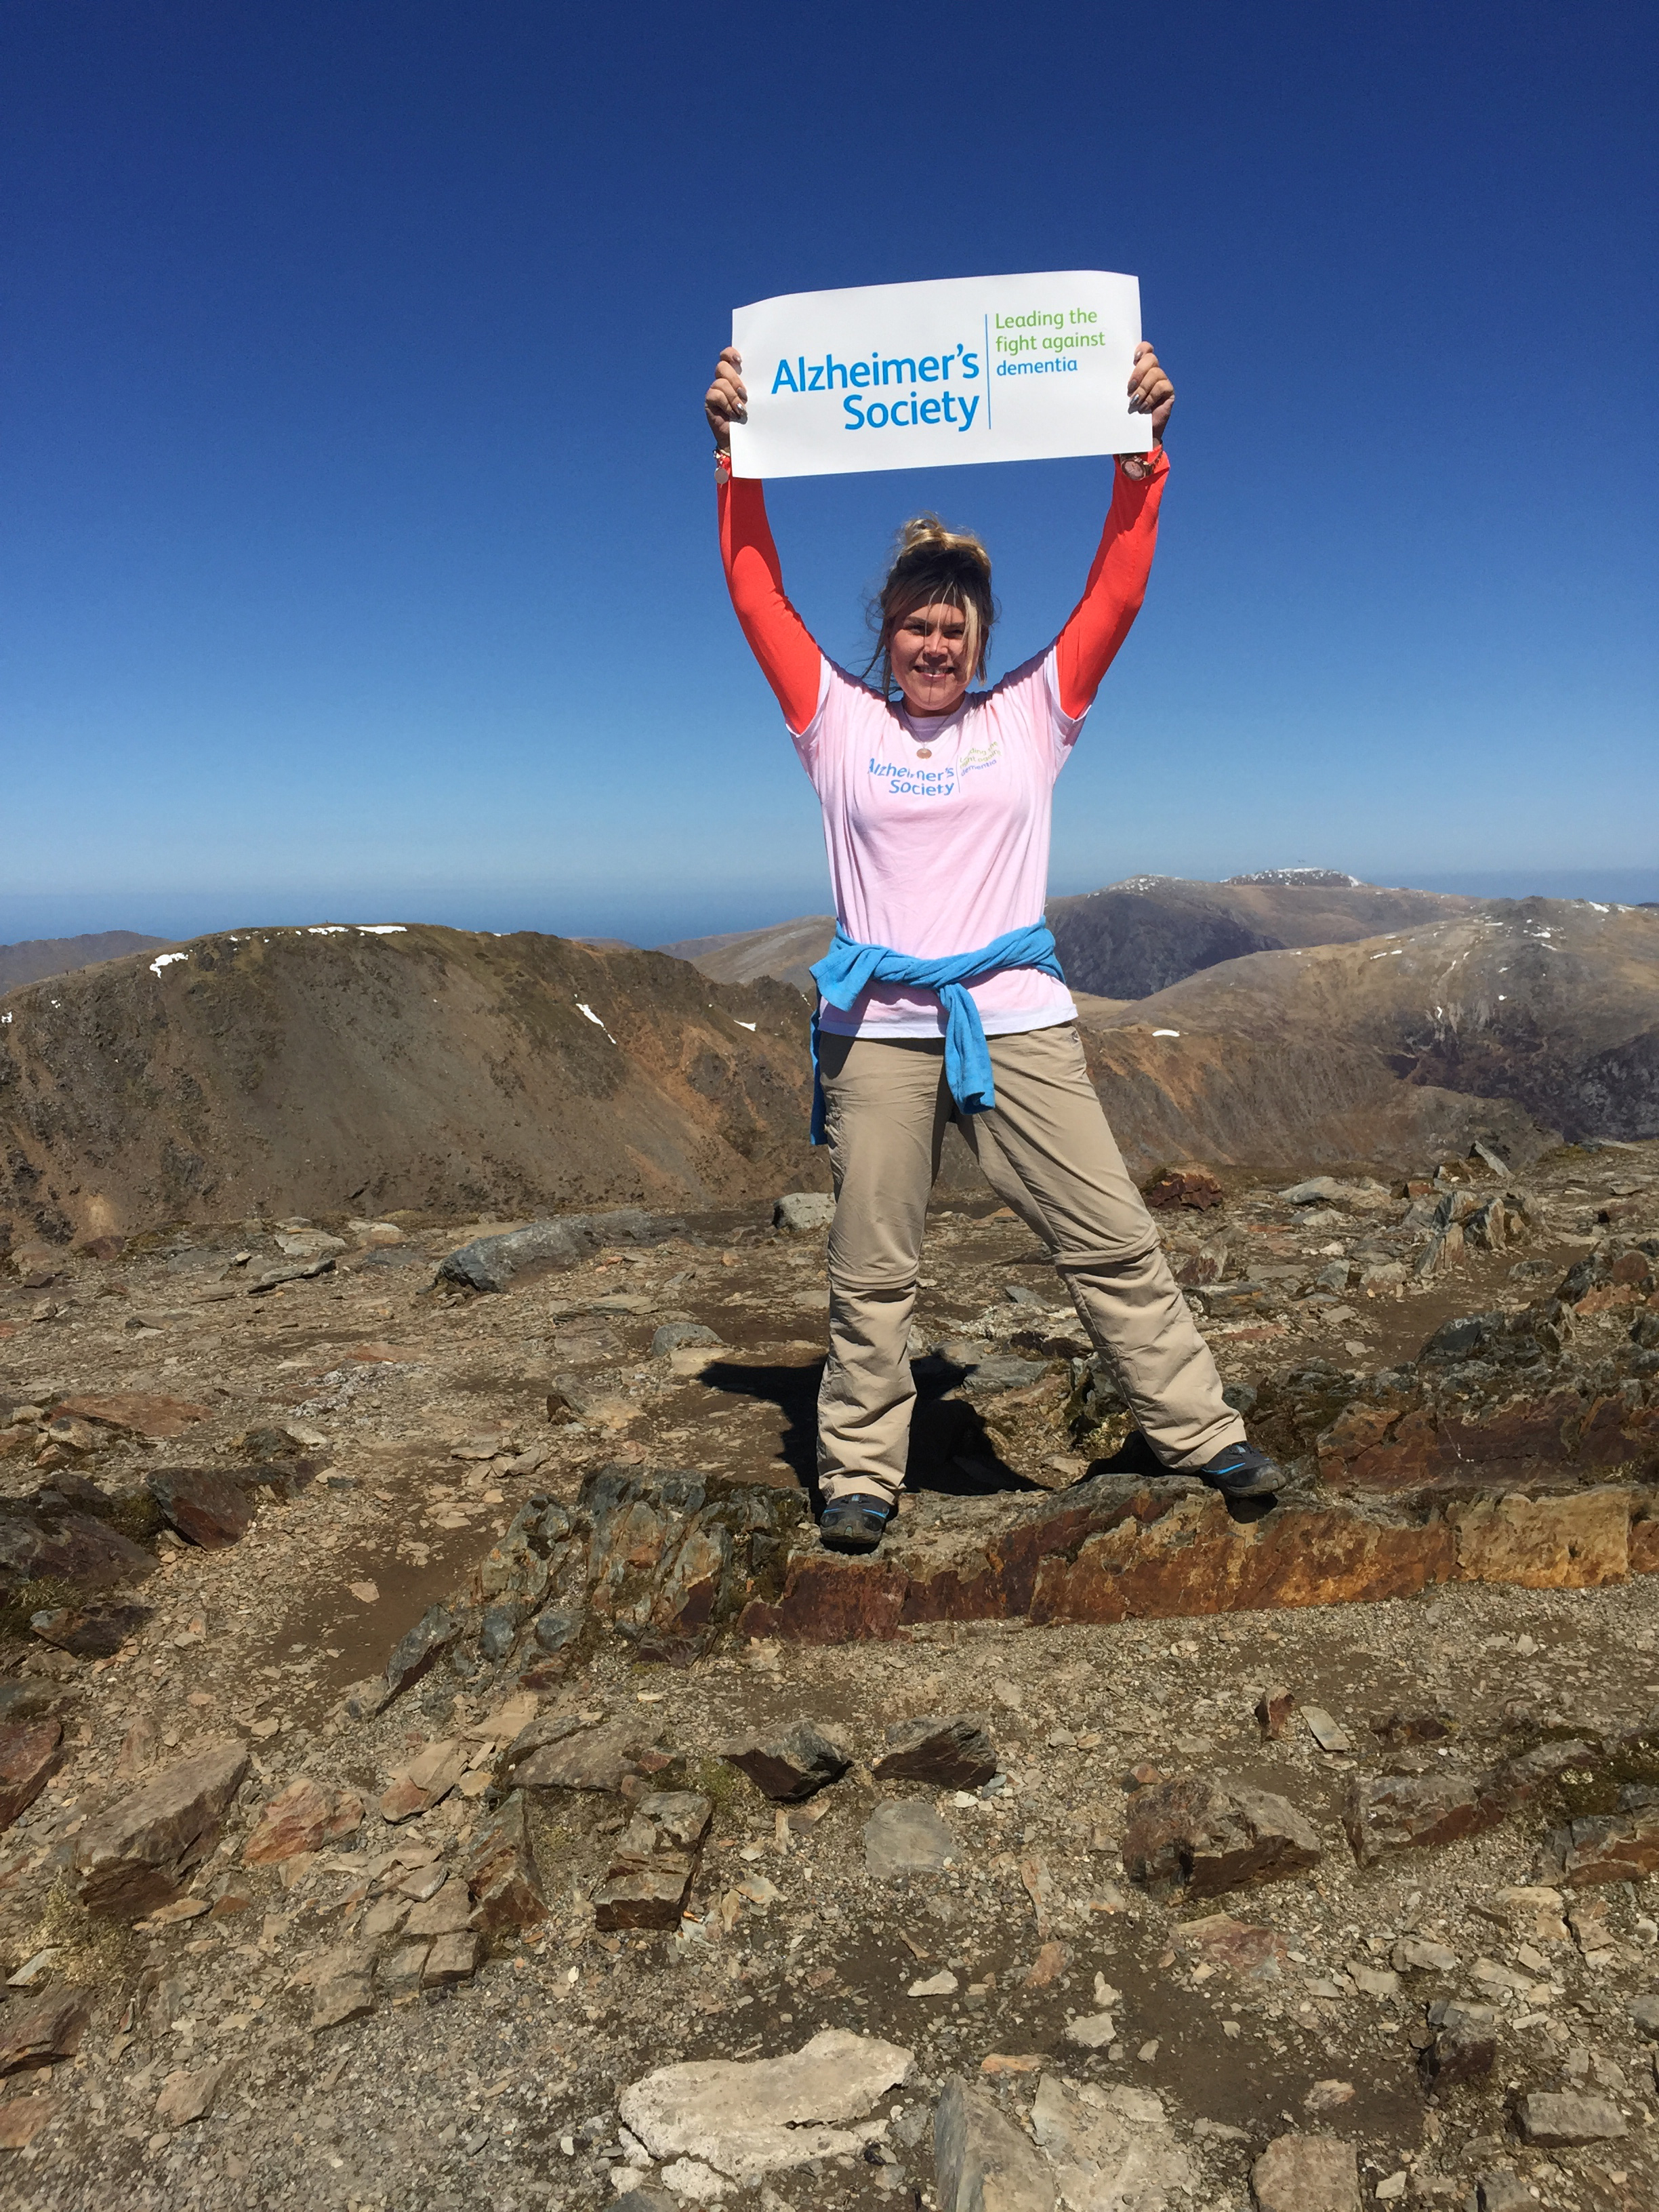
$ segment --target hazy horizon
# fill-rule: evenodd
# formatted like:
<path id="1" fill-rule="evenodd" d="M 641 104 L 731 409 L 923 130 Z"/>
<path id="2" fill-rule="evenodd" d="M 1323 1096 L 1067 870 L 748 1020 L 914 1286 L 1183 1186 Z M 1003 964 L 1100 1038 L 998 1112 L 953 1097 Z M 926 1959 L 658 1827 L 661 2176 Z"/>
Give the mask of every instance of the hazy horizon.
<path id="1" fill-rule="evenodd" d="M 20 894 L 0 892 L 0 945 L 122 930 L 178 941 L 238 928 L 295 927 L 321 923 L 422 922 L 501 933 L 526 929 L 573 938 L 612 938 L 647 947 L 691 939 L 769 928 L 801 915 L 830 911 L 827 880 L 798 884 L 795 894 L 651 896 L 634 890 L 572 901 L 547 890 L 489 886 L 393 888 L 361 898 L 327 890 Z M 1521 868 L 1458 872 L 1344 870 L 1379 885 L 1498 898 L 1537 896 L 1632 904 L 1659 901 L 1659 868 L 1554 870 Z M 1123 871 L 1093 880 L 1054 885 L 1050 896 L 1063 896 L 1099 890 L 1140 873 L 1220 882 L 1221 873 L 1167 866 Z M 1300 865 L 1346 869 L 1340 858 L 1304 862 L 1245 859 L 1227 875 Z"/>

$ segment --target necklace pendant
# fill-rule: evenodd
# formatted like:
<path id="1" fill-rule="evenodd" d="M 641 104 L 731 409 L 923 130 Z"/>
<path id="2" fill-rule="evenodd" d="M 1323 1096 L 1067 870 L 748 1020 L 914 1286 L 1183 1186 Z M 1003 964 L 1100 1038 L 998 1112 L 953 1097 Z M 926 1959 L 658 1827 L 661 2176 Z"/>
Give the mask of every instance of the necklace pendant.
<path id="1" fill-rule="evenodd" d="M 931 748 L 926 747 L 918 748 L 917 757 L 924 760 L 932 757 Z"/>

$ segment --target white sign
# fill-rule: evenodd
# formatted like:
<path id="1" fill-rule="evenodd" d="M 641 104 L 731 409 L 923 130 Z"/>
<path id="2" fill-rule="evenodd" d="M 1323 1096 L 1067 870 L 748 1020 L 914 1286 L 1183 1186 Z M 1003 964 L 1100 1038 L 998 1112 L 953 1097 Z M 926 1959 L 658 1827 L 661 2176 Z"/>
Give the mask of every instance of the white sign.
<path id="1" fill-rule="evenodd" d="M 734 311 L 732 341 L 742 357 L 749 421 L 732 425 L 732 473 L 741 477 L 769 477 L 1149 451 L 1153 444 L 1147 418 L 1129 413 L 1126 392 L 1140 330 L 1139 282 L 1134 276 L 1088 270 L 874 286 L 779 296 Z"/>

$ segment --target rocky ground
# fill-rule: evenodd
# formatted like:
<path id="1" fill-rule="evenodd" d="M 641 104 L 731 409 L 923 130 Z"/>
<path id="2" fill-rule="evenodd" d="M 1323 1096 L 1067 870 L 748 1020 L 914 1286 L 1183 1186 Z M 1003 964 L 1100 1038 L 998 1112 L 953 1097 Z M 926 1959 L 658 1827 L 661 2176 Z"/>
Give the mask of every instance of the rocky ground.
<path id="1" fill-rule="evenodd" d="M 0 1303 L 0 1815 L 1 2199 L 21 2205 L 489 2207 L 836 2206 L 1306 2212 L 1389 2203 L 1646 2209 L 1658 2200 L 1659 1555 L 1649 1487 L 1659 1472 L 1659 1146 L 1555 1151 L 1516 1180 L 1497 1158 L 1427 1163 L 1409 1187 L 1354 1172 L 1280 1192 L 1233 1174 L 1177 1177 L 1158 1218 L 1237 1402 L 1291 1469 L 1274 1510 L 1239 1518 L 1153 1468 L 1026 1229 L 985 1201 L 937 1213 L 913 1345 L 921 1400 L 908 1511 L 878 1562 L 823 1562 L 803 1514 L 826 1289 L 814 1207 L 684 1220 L 622 1213 L 502 1243 L 512 1222 L 260 1222 L 16 1254 Z"/>

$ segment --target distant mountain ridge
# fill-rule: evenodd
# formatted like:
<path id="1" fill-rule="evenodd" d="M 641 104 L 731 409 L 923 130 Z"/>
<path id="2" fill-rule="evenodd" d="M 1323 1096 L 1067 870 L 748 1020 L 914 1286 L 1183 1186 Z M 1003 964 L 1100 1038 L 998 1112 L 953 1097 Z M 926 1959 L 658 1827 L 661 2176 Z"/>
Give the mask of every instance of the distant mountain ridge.
<path id="1" fill-rule="evenodd" d="M 118 930 L 0 945 L 0 994 L 27 984 L 132 953 L 165 950 L 177 940 L 155 938 L 129 931 Z"/>
<path id="2" fill-rule="evenodd" d="M 140 953 L 23 987 L 7 996 L 0 1033 L 0 1253 L 32 1233 L 54 1242 L 179 1221 L 419 1210 L 520 1214 L 634 1204 L 674 1210 L 744 1204 L 825 1180 L 806 1143 L 811 1079 L 805 1010 L 798 994 L 768 979 L 742 988 L 714 985 L 684 963 L 636 949 L 606 951 L 529 932 L 504 936 L 417 925 L 404 928 L 253 928 L 191 940 L 157 963 Z"/>
<path id="3" fill-rule="evenodd" d="M 1220 883 L 1143 874 L 1091 893 L 1049 900 L 1046 911 L 1069 981 L 1079 990 L 1114 1000 L 1142 1000 L 1197 971 L 1257 951 L 1355 940 L 1471 910 L 1481 902 L 1462 896 L 1371 886 L 1341 871 L 1286 867 L 1236 877 Z M 769 975 L 811 993 L 810 966 L 827 951 L 834 929 L 834 916 L 811 915 L 757 930 L 678 941 L 657 949 L 691 962 L 714 980 L 736 983 Z"/>

